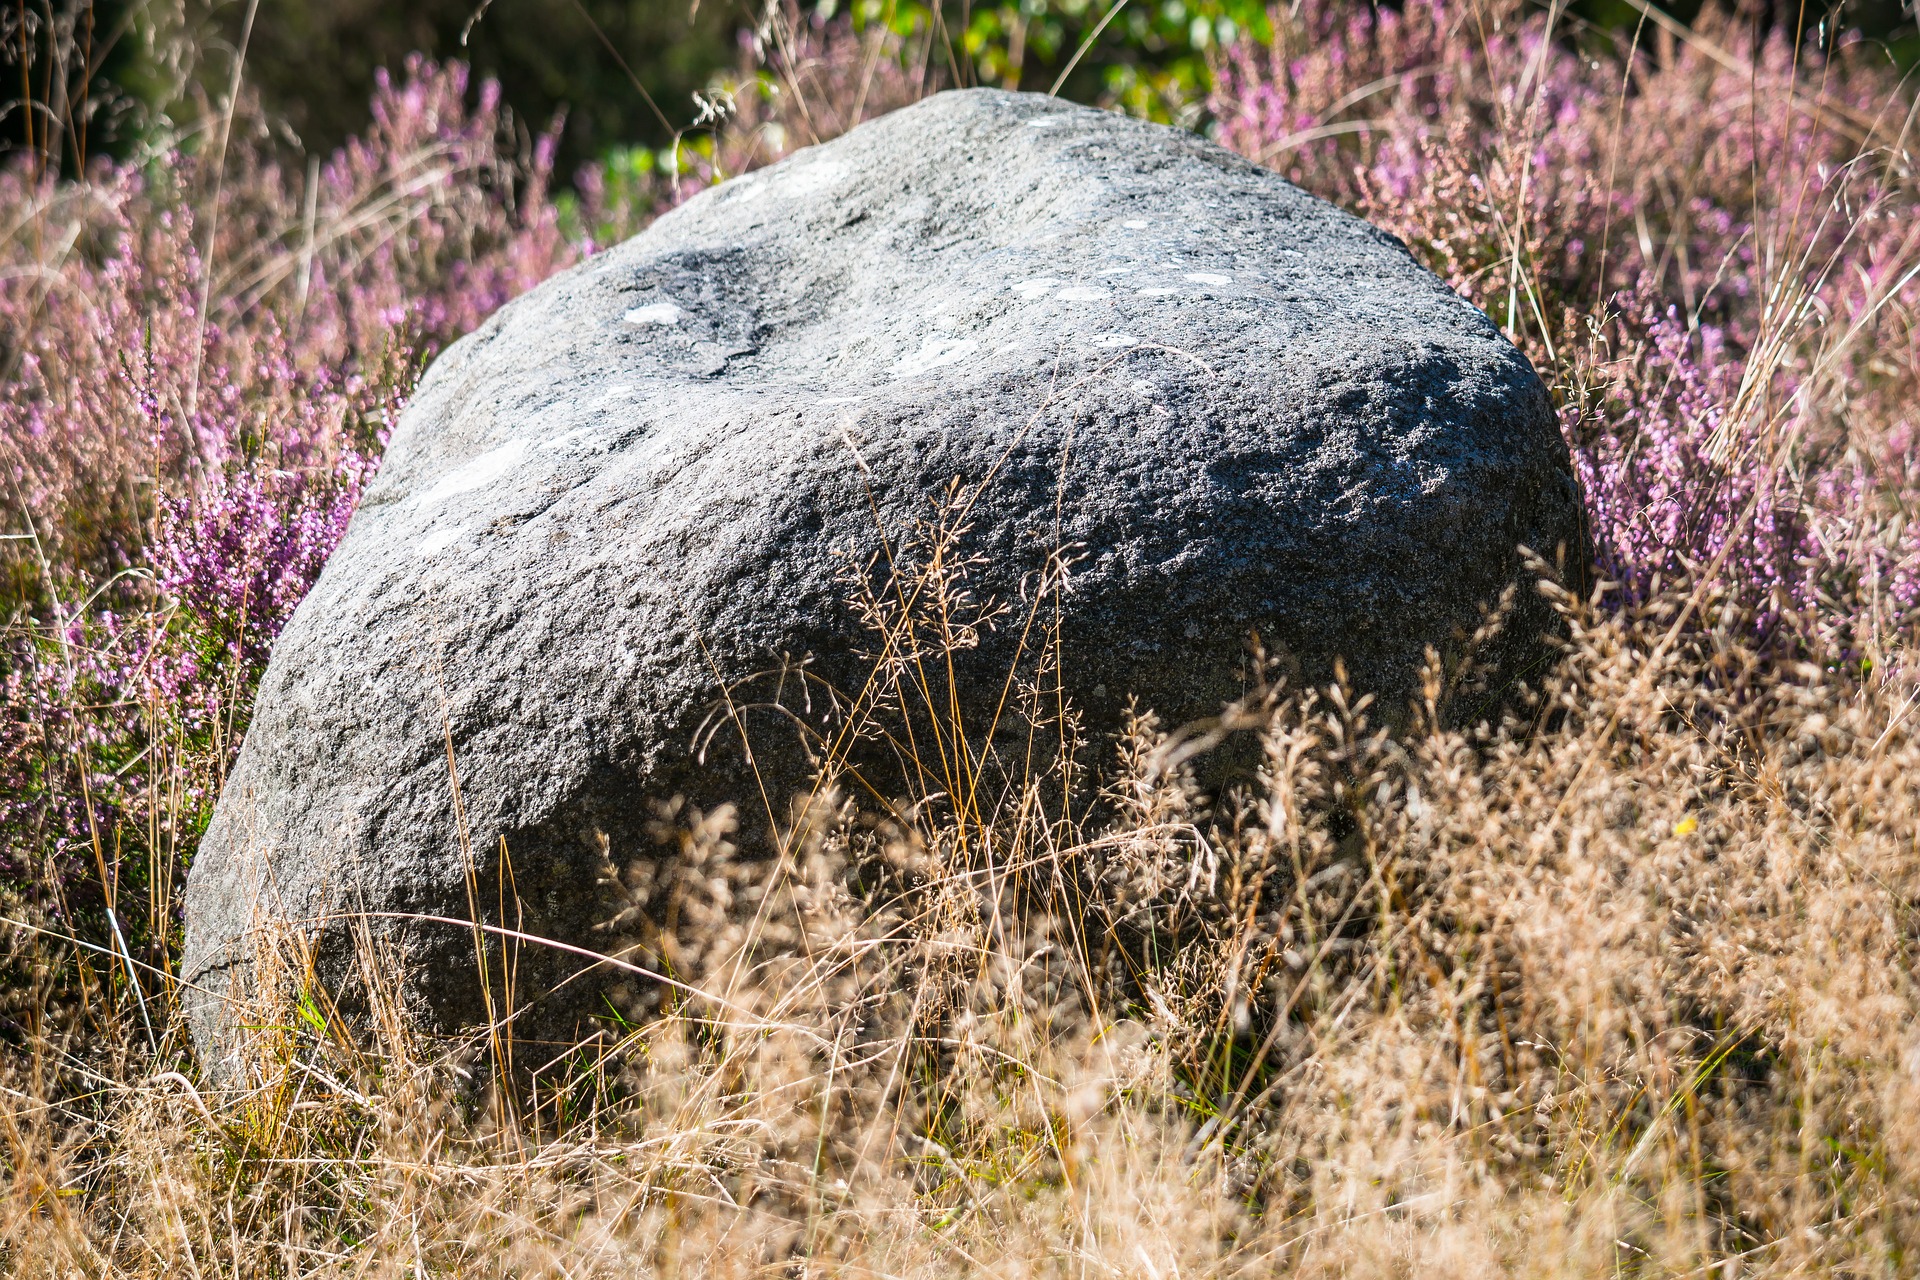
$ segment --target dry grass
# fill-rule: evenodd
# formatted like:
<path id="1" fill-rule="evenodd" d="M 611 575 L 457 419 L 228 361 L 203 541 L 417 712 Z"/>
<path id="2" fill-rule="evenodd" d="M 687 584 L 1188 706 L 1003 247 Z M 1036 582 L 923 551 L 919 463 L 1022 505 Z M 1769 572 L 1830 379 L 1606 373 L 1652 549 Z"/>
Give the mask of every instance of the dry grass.
<path id="1" fill-rule="evenodd" d="M 7 1060 L 5 1256 L 19 1274 L 1141 1274 L 1895 1274 L 1904 1272 L 1920 1177 L 1920 1071 L 1912 961 L 1920 737 L 1913 685 L 1759 657 L 1748 620 L 1708 598 L 1665 595 L 1631 613 L 1590 609 L 1546 580 L 1570 635 L 1541 692 L 1499 723 L 1446 729 L 1450 674 L 1436 670 L 1406 732 L 1389 737 L 1341 687 L 1298 694 L 1274 688 L 1228 717 L 1261 747 L 1258 783 L 1211 800 L 1193 789 L 1187 740 L 1139 722 L 1099 803 L 1070 818 L 1039 784 L 989 813 L 866 812 L 827 793 L 795 823 L 778 860 L 736 857 L 727 814 L 661 813 L 659 855 L 627 870 L 621 956 L 674 981 L 633 983 L 595 1037 L 558 1060 L 504 1069 L 510 1031 L 453 1045 L 420 1041 L 395 1017 L 352 1032 L 326 1018 L 290 963 L 273 1007 L 259 1008 L 249 1087 L 221 1094 L 195 1084 L 173 1028 L 150 1058 L 134 1011 L 80 1010 Z"/>

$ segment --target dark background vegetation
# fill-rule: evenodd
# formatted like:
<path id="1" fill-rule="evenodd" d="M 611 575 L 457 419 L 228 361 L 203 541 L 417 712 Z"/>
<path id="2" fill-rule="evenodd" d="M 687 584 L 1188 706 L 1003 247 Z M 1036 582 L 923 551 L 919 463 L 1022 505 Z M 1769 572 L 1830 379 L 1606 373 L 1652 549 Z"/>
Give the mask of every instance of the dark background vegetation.
<path id="1" fill-rule="evenodd" d="M 748 63 L 764 0 L 258 0 L 249 25 L 250 0 L 0 0 L 0 148 L 38 151 L 69 171 L 88 154 L 128 155 L 143 142 L 165 136 L 169 118 L 199 118 L 195 104 L 220 100 L 244 40 L 246 79 L 291 150 L 323 154 L 363 127 L 375 73 L 417 51 L 435 59 L 460 58 L 499 83 L 522 124 L 538 130 L 565 113 L 559 172 L 563 175 L 621 145 L 663 146 L 700 114 L 694 97 L 719 75 Z M 878 23 L 933 41 L 935 64 L 949 80 L 1046 91 L 1071 66 L 1060 92 L 1074 100 L 1119 102 L 1138 112 L 1195 123 L 1194 93 L 1211 50 L 1240 31 L 1265 24 L 1266 0 L 1124 0 L 1119 13 L 1105 0 L 822 0 L 806 10 L 815 19 Z M 1903 67 L 1920 60 L 1920 39 L 1905 0 L 1734 0 L 1757 32 L 1791 23 L 1818 41 L 1852 29 L 1882 42 Z M 1574 0 L 1562 29 L 1571 39 L 1616 37 L 1643 22 L 1638 0 Z M 1703 0 L 1674 0 L 1665 10 L 1684 22 L 1696 15 Z M 1097 27 L 1099 35 L 1076 65 L 1075 54 Z"/>

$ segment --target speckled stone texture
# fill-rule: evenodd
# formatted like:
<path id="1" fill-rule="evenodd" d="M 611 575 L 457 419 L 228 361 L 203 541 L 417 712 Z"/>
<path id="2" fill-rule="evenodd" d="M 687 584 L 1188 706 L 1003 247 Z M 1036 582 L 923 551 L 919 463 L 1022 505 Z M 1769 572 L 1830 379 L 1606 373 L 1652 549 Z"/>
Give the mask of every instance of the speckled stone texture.
<path id="1" fill-rule="evenodd" d="M 1129 692 L 1173 722 L 1210 713 L 1241 690 L 1250 633 L 1316 678 L 1341 654 L 1356 678 L 1402 704 L 1427 643 L 1444 644 L 1519 572 L 1515 549 L 1578 543 L 1577 495 L 1546 391 L 1524 357 L 1390 236 L 1209 143 L 1178 131 L 1035 96 L 974 89 L 940 95 L 696 197 L 642 234 L 510 303 L 429 370 L 344 541 L 277 644 L 241 755 L 191 873 L 187 897 L 189 1016 L 217 1073 L 231 1020 L 221 996 L 254 960 L 248 932 L 263 920 L 294 924 L 317 941 L 322 979 L 339 983 L 350 951 L 343 912 L 469 915 L 469 875 L 490 918 L 505 844 L 526 931 L 592 945 L 600 831 L 617 859 L 645 856 L 649 798 L 739 799 L 745 841 L 769 823 L 729 725 L 699 761 L 689 747 L 723 684 L 809 654 L 817 680 L 857 688 L 868 638 L 848 604 L 847 568 L 924 518 L 951 480 L 984 485 L 970 516 L 975 592 L 1015 604 L 1055 546 L 1076 557 L 1061 616 L 1062 682 L 1095 736 L 1113 729 Z M 481 1011 L 470 933 L 375 915 L 368 928 L 419 1013 L 450 1026 Z M 774 804 L 806 783 L 805 759 L 763 681 L 746 722 Z M 965 688 L 997 700 L 1018 626 L 1002 625 L 964 663 Z M 521 956 L 521 998 L 579 967 L 576 957 L 529 949 Z M 1507 660 L 1521 662 L 1544 621 L 1523 610 Z M 791 680 L 784 701 L 803 719 L 826 709 Z"/>

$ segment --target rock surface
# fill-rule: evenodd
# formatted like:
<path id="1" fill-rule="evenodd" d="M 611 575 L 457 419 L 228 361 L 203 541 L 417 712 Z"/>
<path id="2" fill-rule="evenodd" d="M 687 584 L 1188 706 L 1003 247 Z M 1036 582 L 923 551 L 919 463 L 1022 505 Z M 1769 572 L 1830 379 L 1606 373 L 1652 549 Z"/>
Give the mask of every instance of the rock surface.
<path id="1" fill-rule="evenodd" d="M 979 90 L 945 93 L 694 198 L 639 236 L 512 302 L 429 370 L 341 547 L 277 644 L 245 745 L 191 873 L 187 897 L 189 1013 L 204 1051 L 218 1057 L 229 1018 L 220 997 L 253 960 L 247 933 L 260 921 L 337 922 L 316 934 L 324 980 L 345 972 L 344 911 L 468 916 L 471 890 L 491 904 L 504 842 L 528 933 L 590 942 L 601 831 L 617 858 L 642 855 L 647 800 L 681 791 L 709 803 L 756 794 L 730 720 L 699 762 L 689 748 L 727 683 L 811 653 L 812 679 L 790 678 L 777 696 L 803 721 L 827 714 L 826 683 L 858 688 L 871 638 L 849 605 L 849 569 L 927 518 L 952 481 L 968 486 L 972 590 L 1011 608 L 962 670 L 966 712 L 996 706 L 1036 573 L 1063 546 L 1073 563 L 1058 615 L 1064 689 L 1096 731 L 1112 728 L 1129 691 L 1173 722 L 1210 713 L 1240 690 L 1249 632 L 1318 677 L 1338 653 L 1361 681 L 1403 697 L 1428 642 L 1443 643 L 1516 576 L 1516 543 L 1546 551 L 1578 540 L 1577 498 L 1546 391 L 1525 359 L 1391 237 L 1207 142 L 1173 130 L 1029 95 Z M 397 958 L 414 1007 L 445 1024 L 480 1012 L 472 936 L 447 926 L 374 917 L 370 933 Z M 786 794 L 807 782 L 793 721 L 764 710 L 776 697 L 764 680 L 737 690 L 767 790 Z M 571 956 L 522 959 L 523 991 L 578 965 Z"/>

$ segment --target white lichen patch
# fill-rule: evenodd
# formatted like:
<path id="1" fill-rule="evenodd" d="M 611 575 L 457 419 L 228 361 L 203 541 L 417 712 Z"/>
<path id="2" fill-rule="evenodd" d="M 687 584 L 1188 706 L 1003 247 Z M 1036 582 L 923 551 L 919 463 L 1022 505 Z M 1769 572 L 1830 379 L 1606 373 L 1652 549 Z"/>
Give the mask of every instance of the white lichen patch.
<path id="1" fill-rule="evenodd" d="M 1121 333 L 1103 333 L 1096 336 L 1094 340 L 1096 345 L 1107 348 L 1129 347 L 1138 344 L 1138 339 L 1132 335 Z"/>
<path id="2" fill-rule="evenodd" d="M 1150 224 L 1145 220 L 1133 219 L 1122 222 L 1123 227 L 1130 230 L 1142 230 L 1147 228 Z"/>
<path id="3" fill-rule="evenodd" d="M 505 476 L 525 459 L 528 449 L 524 441 L 514 440 L 480 455 L 464 465 L 443 476 L 415 501 L 422 505 L 432 505 L 453 496 L 480 488 Z"/>
<path id="4" fill-rule="evenodd" d="M 1104 300 L 1111 296 L 1108 289 L 1089 286 L 1077 286 L 1060 291 L 1058 296 L 1061 300 L 1070 301 L 1097 301 Z"/>
<path id="5" fill-rule="evenodd" d="M 1038 277 L 1013 284 L 1010 288 L 1024 300 L 1032 300 L 1047 294 L 1062 283 L 1058 278 L 1048 277 Z"/>
<path id="6" fill-rule="evenodd" d="M 593 435 L 594 427 L 578 427 L 542 441 L 536 446 L 543 451 L 560 451 L 573 449 L 580 441 Z"/>
<path id="7" fill-rule="evenodd" d="M 892 375 L 896 378 L 909 377 L 964 360 L 979 350 L 979 343 L 970 339 L 937 338 L 928 340 L 919 351 L 902 358 L 892 366 Z"/>
<path id="8" fill-rule="evenodd" d="M 434 529 L 417 545 L 416 552 L 422 556 L 435 556 L 457 542 L 465 531 L 459 526 Z"/>
<path id="9" fill-rule="evenodd" d="M 774 188 L 780 195 L 790 197 L 812 195 L 835 183 L 847 174 L 847 166 L 835 161 L 815 160 L 809 163 L 797 164 L 779 171 Z"/>
<path id="10" fill-rule="evenodd" d="M 1206 285 L 1227 285 L 1232 283 L 1232 277 L 1226 274 L 1203 272 L 1192 272 L 1186 274 L 1184 278 L 1191 283 Z"/>
<path id="11" fill-rule="evenodd" d="M 713 200 L 728 203 L 745 203 L 760 199 L 765 193 L 765 179 L 758 173 L 749 173 L 735 178 L 713 189 Z"/>
<path id="12" fill-rule="evenodd" d="M 660 302 L 630 309 L 623 315 L 626 323 L 642 326 L 658 325 L 663 326 L 678 326 L 683 313 L 677 306 L 670 302 Z"/>
<path id="13" fill-rule="evenodd" d="M 1162 286 L 1141 287 L 1137 292 L 1140 296 L 1151 297 L 1157 297 L 1171 295 L 1178 291 L 1174 288 Z"/>

